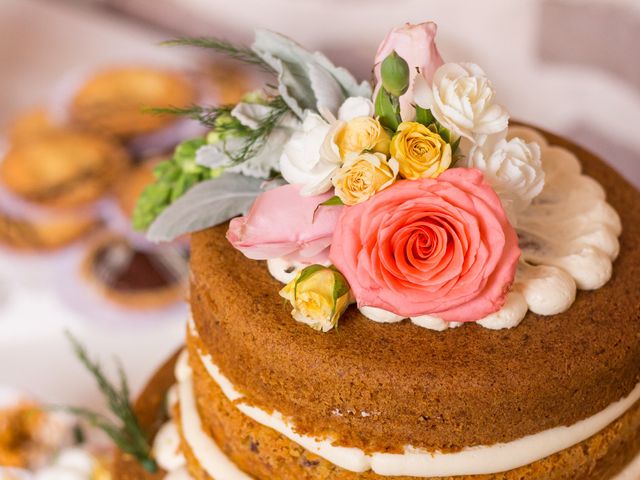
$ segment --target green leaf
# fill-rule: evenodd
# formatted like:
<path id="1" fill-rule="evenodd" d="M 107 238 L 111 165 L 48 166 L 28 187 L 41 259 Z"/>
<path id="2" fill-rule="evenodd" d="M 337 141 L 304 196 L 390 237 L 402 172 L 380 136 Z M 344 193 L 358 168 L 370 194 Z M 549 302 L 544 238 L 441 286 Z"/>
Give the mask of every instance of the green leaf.
<path id="1" fill-rule="evenodd" d="M 438 133 L 446 143 L 451 143 L 451 134 L 450 130 L 449 130 L 441 125 L 441 124 L 437 123 Z"/>
<path id="2" fill-rule="evenodd" d="M 201 182 L 189 189 L 186 193 L 160 213 L 148 229 L 147 238 L 153 242 L 171 241 L 184 234 L 204 229 L 224 222 L 247 211 L 261 192 L 262 179 L 248 177 L 238 174 L 226 173 L 217 178 Z"/>
<path id="3" fill-rule="evenodd" d="M 455 141 L 451 143 L 452 155 L 456 155 L 457 151 L 458 151 L 460 142 L 462 137 L 458 137 Z"/>
<path id="4" fill-rule="evenodd" d="M 299 284 L 309 278 L 314 274 L 319 271 L 326 269 L 328 267 L 318 264 L 313 264 L 304 268 L 300 273 L 297 278 L 293 289 L 294 295 L 294 299 L 297 299 L 297 288 Z"/>
<path id="5" fill-rule="evenodd" d="M 335 281 L 335 287 L 334 289 L 336 293 L 336 300 L 349 293 L 350 287 L 346 279 L 339 270 L 338 270 L 333 266 L 330 268 L 334 271 Z"/>
<path id="6" fill-rule="evenodd" d="M 379 118 L 382 125 L 395 132 L 401 120 L 398 108 L 394 106 L 393 98 L 384 88 L 380 88 L 375 103 L 375 113 Z"/>
<path id="7" fill-rule="evenodd" d="M 344 205 L 343 201 L 336 195 L 323 202 L 318 205 L 320 206 L 335 206 Z"/>
<path id="8" fill-rule="evenodd" d="M 426 109 L 416 105 L 415 107 L 416 111 L 416 121 L 428 127 L 436 122 L 436 120 L 432 113 L 430 109 Z"/>

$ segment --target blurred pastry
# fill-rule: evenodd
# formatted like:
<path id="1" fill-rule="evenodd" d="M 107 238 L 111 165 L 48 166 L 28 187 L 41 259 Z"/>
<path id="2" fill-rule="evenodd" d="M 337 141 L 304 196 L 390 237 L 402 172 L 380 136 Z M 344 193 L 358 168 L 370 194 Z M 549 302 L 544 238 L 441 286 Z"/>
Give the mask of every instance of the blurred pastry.
<path id="1" fill-rule="evenodd" d="M 215 92 L 216 103 L 223 105 L 229 105 L 238 103 L 246 93 L 254 87 L 250 72 L 245 68 L 234 63 L 226 62 L 218 62 L 214 64 L 208 64 L 203 67 L 203 74 L 205 78 L 211 85 Z"/>
<path id="2" fill-rule="evenodd" d="M 146 107 L 189 106 L 197 101 L 197 93 L 195 87 L 184 75 L 161 69 L 131 67 L 129 68 L 113 68 L 96 73 L 77 90 L 69 105 L 69 114 L 72 124 L 103 134 L 126 138 L 149 133 L 165 127 L 176 119 L 172 115 L 154 115 L 142 111 Z"/>
<path id="3" fill-rule="evenodd" d="M 47 463 L 48 459 L 60 449 L 73 443 L 74 435 L 75 420 L 66 414 L 46 411 L 41 406 L 24 396 L 16 396 L 16 400 L 9 403 L 0 402 L 0 465 L 7 467 L 24 468 L 37 468 Z M 7 391 L 10 387 L 0 387 L 0 398 Z"/>
<path id="4" fill-rule="evenodd" d="M 86 256 L 82 266 L 84 276 L 94 288 L 106 298 L 117 304 L 134 309 L 152 309 L 166 306 L 185 299 L 187 272 L 187 259 L 174 247 L 157 247 L 146 249 L 134 246 L 122 237 L 107 235 L 98 239 L 90 249 Z"/>
<path id="5" fill-rule="evenodd" d="M 66 130 L 59 130 L 32 138 L 29 142 L 19 142 L 11 146 L 0 166 L 0 180 L 9 191 L 24 200 L 49 207 L 60 208 L 68 208 L 80 206 L 96 200 L 106 192 L 125 170 L 129 163 L 129 156 L 121 146 L 100 136 Z"/>
<path id="6" fill-rule="evenodd" d="M 19 143 L 29 141 L 44 134 L 51 133 L 59 128 L 52 120 L 46 108 L 42 107 L 38 107 L 25 111 L 14 119 L 8 127 L 7 138 L 11 143 Z"/>
<path id="7" fill-rule="evenodd" d="M 87 234 L 98 225 L 98 218 L 88 212 L 69 212 L 53 213 L 43 216 L 28 218 L 15 217 L 0 211 L 0 244 L 20 250 L 51 250 L 67 246 Z"/>

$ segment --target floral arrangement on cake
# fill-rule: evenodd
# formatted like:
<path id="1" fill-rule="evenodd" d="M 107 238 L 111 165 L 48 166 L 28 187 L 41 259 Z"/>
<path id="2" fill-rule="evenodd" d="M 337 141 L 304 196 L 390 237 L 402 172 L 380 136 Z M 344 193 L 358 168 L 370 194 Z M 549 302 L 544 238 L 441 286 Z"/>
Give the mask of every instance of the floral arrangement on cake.
<path id="1" fill-rule="evenodd" d="M 352 302 L 371 320 L 393 323 L 409 317 L 414 324 L 440 330 L 473 321 L 490 328 L 512 327 L 530 310 L 545 315 L 558 313 L 570 306 L 578 288 L 599 288 L 608 279 L 618 246 L 619 221 L 596 183 L 581 174 L 579 164 L 532 130 L 509 126 L 509 114 L 497 101 L 493 85 L 478 64 L 445 62 L 435 46 L 436 25 L 430 22 L 393 29 L 378 47 L 373 66 L 375 84 L 357 81 L 347 70 L 333 65 L 323 54 L 306 50 L 282 35 L 259 30 L 250 49 L 215 39 L 180 39 L 169 43 L 211 48 L 258 67 L 275 78 L 274 85 L 249 94 L 238 105 L 161 110 L 195 117 L 211 128 L 208 136 L 179 145 L 172 160 L 157 167 L 157 181 L 146 190 L 138 203 L 134 223 L 155 241 L 164 241 L 230 220 L 227 239 L 248 258 L 267 261 L 271 275 L 286 284 L 279 292 L 291 305 L 293 318 L 324 332 L 332 329 Z M 582 194 L 588 182 L 590 195 Z"/>

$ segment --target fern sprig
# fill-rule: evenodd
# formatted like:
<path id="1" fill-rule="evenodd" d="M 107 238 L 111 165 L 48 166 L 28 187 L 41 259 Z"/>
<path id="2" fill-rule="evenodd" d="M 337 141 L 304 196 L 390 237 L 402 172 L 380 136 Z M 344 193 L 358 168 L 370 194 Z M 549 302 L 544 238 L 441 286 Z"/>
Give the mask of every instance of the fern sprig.
<path id="1" fill-rule="evenodd" d="M 246 64 L 255 65 L 260 67 L 269 72 L 274 72 L 273 68 L 269 65 L 258 55 L 248 47 L 235 45 L 228 41 L 221 39 L 206 37 L 180 37 L 175 39 L 162 42 L 161 45 L 166 46 L 189 46 L 210 49 Z"/>
<path id="2" fill-rule="evenodd" d="M 75 407 L 66 407 L 65 410 L 85 420 L 90 424 L 101 430 L 110 437 L 120 450 L 136 458 L 146 470 L 152 473 L 157 471 L 158 467 L 155 461 L 151 456 L 151 447 L 130 402 L 128 383 L 122 365 L 118 363 L 119 386 L 114 386 L 106 377 L 99 363 L 92 361 L 89 357 L 86 350 L 77 339 L 68 332 L 66 334 L 78 359 L 92 375 L 107 402 L 110 411 L 119 422 L 114 421 L 105 416 L 87 409 Z"/>

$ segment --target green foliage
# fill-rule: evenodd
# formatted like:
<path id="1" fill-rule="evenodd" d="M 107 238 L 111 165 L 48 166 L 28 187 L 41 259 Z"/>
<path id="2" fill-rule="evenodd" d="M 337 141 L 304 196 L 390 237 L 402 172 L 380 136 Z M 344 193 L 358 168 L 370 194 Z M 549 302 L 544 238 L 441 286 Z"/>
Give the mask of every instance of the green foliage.
<path id="1" fill-rule="evenodd" d="M 256 65 L 272 73 L 273 69 L 261 57 L 248 47 L 235 45 L 225 40 L 206 37 L 199 37 L 193 38 L 185 37 L 182 37 L 163 42 L 160 45 L 169 46 L 189 46 L 210 49 L 241 62 L 252 65 Z"/>
<path id="2" fill-rule="evenodd" d="M 428 127 L 436 123 L 436 120 L 432 113 L 430 109 L 426 109 L 416 105 L 415 107 L 416 111 L 416 122 L 420 123 Z"/>
<path id="3" fill-rule="evenodd" d="M 158 466 L 151 456 L 151 447 L 143 431 L 131 405 L 129 387 L 122 366 L 118 367 L 119 385 L 114 385 L 107 379 L 98 363 L 91 360 L 83 346 L 71 334 L 67 332 L 68 337 L 78 358 L 94 378 L 107 403 L 109 410 L 117 420 L 114 421 L 103 415 L 83 408 L 73 407 L 64 408 L 69 412 L 76 415 L 107 434 L 122 452 L 129 454 L 138 460 L 147 471 L 153 473 L 158 470 Z"/>
<path id="4" fill-rule="evenodd" d="M 426 109 L 416 105 L 415 107 L 416 111 L 416 122 L 420 123 L 426 126 L 434 132 L 439 134 L 446 143 L 450 144 L 452 153 L 455 156 L 458 150 L 461 138 L 460 136 L 454 140 L 452 132 L 437 121 L 430 109 Z"/>
<path id="5" fill-rule="evenodd" d="M 208 107 L 204 107 L 196 105 L 182 108 L 169 106 L 170 107 L 151 107 L 142 109 L 144 112 L 155 115 L 170 115 L 187 117 L 198 121 L 204 125 L 214 129 L 219 118 L 226 116 L 229 116 L 233 106 Z"/>
<path id="6" fill-rule="evenodd" d="M 321 205 L 318 206 L 335 206 L 344 205 L 343 201 L 338 196 L 334 196 L 319 204 Z"/>
<path id="7" fill-rule="evenodd" d="M 379 118 L 381 124 L 393 132 L 395 132 L 401 121 L 399 107 L 397 99 L 389 94 L 384 88 L 380 88 L 375 101 L 375 113 Z"/>
<path id="8" fill-rule="evenodd" d="M 133 228 L 139 231 L 143 231 L 147 229 L 164 209 L 179 198 L 194 185 L 202 181 L 215 177 L 219 172 L 197 165 L 195 161 L 197 150 L 206 143 L 204 139 L 196 139 L 183 142 L 177 146 L 171 159 L 158 164 L 154 170 L 155 182 L 145 188 L 136 205 L 133 215 Z"/>
<path id="9" fill-rule="evenodd" d="M 282 120 L 290 111 L 290 109 L 281 97 L 277 96 L 267 102 L 267 106 L 271 108 L 270 112 L 263 118 L 259 122 L 255 129 L 244 127 L 243 143 L 239 150 L 228 152 L 228 155 L 234 165 L 240 164 L 257 155 L 264 145 L 270 135 L 279 125 Z"/>

